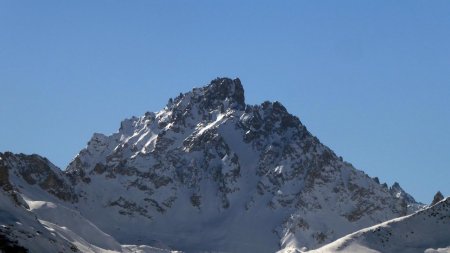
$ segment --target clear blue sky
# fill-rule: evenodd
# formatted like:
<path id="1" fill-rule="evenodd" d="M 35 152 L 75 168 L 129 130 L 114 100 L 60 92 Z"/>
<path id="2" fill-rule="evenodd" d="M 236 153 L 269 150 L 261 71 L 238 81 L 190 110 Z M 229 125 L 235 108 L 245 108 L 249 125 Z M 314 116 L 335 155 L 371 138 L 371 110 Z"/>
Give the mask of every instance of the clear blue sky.
<path id="1" fill-rule="evenodd" d="M 7 151 L 43 154 L 63 169 L 96 131 L 107 134 L 117 131 L 121 119 L 161 109 L 170 97 L 202 85 L 219 76 L 240 77 L 244 85 L 247 104 L 258 104 L 266 100 L 279 100 L 309 128 L 320 140 L 357 167 L 389 184 L 397 181 L 418 200 L 429 203 L 437 189 L 450 196 L 450 1 L 244 1 L 34 1 L 0 0 L 0 151 Z"/>

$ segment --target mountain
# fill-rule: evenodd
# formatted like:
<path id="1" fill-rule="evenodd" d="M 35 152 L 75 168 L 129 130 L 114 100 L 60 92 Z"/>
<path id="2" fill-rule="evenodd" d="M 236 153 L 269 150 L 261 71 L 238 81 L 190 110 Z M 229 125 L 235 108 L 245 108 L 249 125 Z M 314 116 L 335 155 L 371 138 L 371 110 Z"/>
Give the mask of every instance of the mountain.
<path id="1" fill-rule="evenodd" d="M 7 152 L 0 154 L 0 252 L 87 252 L 98 253 L 115 252 L 168 253 L 172 251 L 147 246 L 135 245 L 121 245 L 113 238 L 99 229 L 91 222 L 85 219 L 71 204 L 77 203 L 78 199 L 62 172 L 46 159 L 37 155 L 17 155 Z"/>
<path id="2" fill-rule="evenodd" d="M 417 202 L 414 198 L 403 189 L 398 182 L 395 182 L 389 189 L 390 193 L 397 198 L 403 200 L 407 205 L 407 213 L 410 214 L 415 212 L 425 207 L 426 206 L 422 203 Z"/>
<path id="3" fill-rule="evenodd" d="M 395 252 L 399 253 L 422 252 L 429 253 L 446 252 L 450 252 L 450 238 L 449 234 L 450 222 L 450 197 L 443 200 L 425 209 L 417 212 L 411 215 L 391 220 L 375 226 L 361 230 L 341 238 L 330 244 L 313 251 L 310 253 L 344 252 Z"/>
<path id="4" fill-rule="evenodd" d="M 34 155 L 1 154 L 0 181 L 17 196 L 23 199 L 22 211 L 53 233 L 83 252 L 126 252 L 130 250 L 164 251 L 179 250 L 186 252 L 274 252 L 286 248 L 314 249 L 352 232 L 414 211 L 422 206 L 396 184 L 390 188 L 344 161 L 312 135 L 296 116 L 291 115 L 280 102 L 265 102 L 259 105 L 249 105 L 245 103 L 244 89 L 239 79 L 217 78 L 207 85 L 170 99 L 164 109 L 156 113 L 148 112 L 140 117 L 132 117 L 121 122 L 118 132 L 108 135 L 96 133 L 65 170 L 61 171 L 44 158 Z M 16 245 L 29 247 L 18 237 Z M 2 195 L 6 200 L 7 191 L 3 190 Z M 32 228 L 40 224 L 29 223 Z"/>

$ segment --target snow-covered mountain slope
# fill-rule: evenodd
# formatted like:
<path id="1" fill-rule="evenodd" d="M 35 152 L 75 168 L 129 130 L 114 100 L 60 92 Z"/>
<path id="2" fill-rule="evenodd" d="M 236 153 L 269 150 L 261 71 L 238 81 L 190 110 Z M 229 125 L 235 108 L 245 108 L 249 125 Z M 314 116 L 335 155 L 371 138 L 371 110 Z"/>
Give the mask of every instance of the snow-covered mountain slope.
<path id="1" fill-rule="evenodd" d="M 92 223 L 84 218 L 79 212 L 66 206 L 77 199 L 66 181 L 63 173 L 46 159 L 36 155 L 15 155 L 11 153 L 0 154 L 0 252 L 86 252 L 98 253 L 129 252 L 168 253 L 172 251 L 159 249 L 147 246 L 121 245 L 113 238 L 100 230 Z M 36 201 L 31 199 L 41 199 Z"/>
<path id="2" fill-rule="evenodd" d="M 0 189 L 0 252 L 77 252 L 78 250 L 75 245 L 66 240 L 45 227 L 42 223 L 40 223 L 35 215 L 27 209 L 25 202 L 16 191 Z"/>
<path id="3" fill-rule="evenodd" d="M 94 134 L 86 149 L 82 150 L 69 166 L 66 172 L 74 184 L 81 197 L 77 206 L 82 213 L 105 231 L 123 243 L 162 242 L 173 248 L 190 252 L 214 250 L 229 252 L 272 252 L 289 245 L 298 245 L 313 248 L 360 228 L 406 214 L 406 201 L 392 195 L 388 189 L 341 159 L 309 133 L 297 117 L 292 115 L 278 102 L 267 102 L 253 106 L 245 104 L 243 87 L 238 79 L 219 78 L 202 88 L 196 88 L 169 101 L 167 107 L 156 113 L 150 113 L 123 121 L 118 132 L 109 136 Z M 98 216 L 98 209 L 106 210 Z M 126 229 L 132 224 L 133 232 Z M 109 222 L 113 216 L 115 222 Z"/>
<path id="4" fill-rule="evenodd" d="M 343 252 L 362 252 L 373 253 L 377 252 L 390 253 L 411 253 L 424 252 L 428 253 L 437 252 L 450 252 L 450 198 L 447 198 L 434 205 L 411 215 L 391 220 L 378 225 L 357 231 L 323 247 L 309 252 L 314 253 Z"/>
<path id="5" fill-rule="evenodd" d="M 22 155 L 16 156 L 10 153 L 0 154 L 0 252 L 75 252 L 79 250 L 72 244 L 45 227 L 38 219 L 35 214 L 29 211 L 29 206 L 21 195 L 22 184 L 15 184 L 19 181 L 23 181 L 25 186 L 39 188 L 34 186 L 36 184 L 62 197 L 64 196 L 54 192 L 55 188 L 44 179 L 44 174 L 50 178 L 55 178 L 50 167 L 40 166 L 45 164 L 45 160 L 37 156 L 28 156 Z M 49 198 L 49 194 L 45 193 L 40 196 L 37 194 L 32 196 Z M 35 161 L 34 166 L 29 166 L 31 161 Z M 43 177 L 35 175 L 41 174 Z M 16 180 L 18 176 L 21 180 Z"/>
<path id="6" fill-rule="evenodd" d="M 126 245 L 146 245 L 139 248 L 145 250 L 151 246 L 188 252 L 273 252 L 290 247 L 313 249 L 359 229 L 407 214 L 408 208 L 413 202 L 399 186 L 390 188 L 344 161 L 309 132 L 297 117 L 293 116 L 278 102 L 265 102 L 259 105 L 245 105 L 244 91 L 239 79 L 218 78 L 202 88 L 196 88 L 169 101 L 163 110 L 122 121 L 117 133 L 110 135 L 94 134 L 85 149 L 81 150 L 65 171 L 61 172 L 46 160 L 37 156 L 2 154 L 10 177 L 9 182 L 16 186 L 17 191 L 27 202 L 31 212 L 62 237 L 73 243 L 83 241 L 87 247 L 91 245 L 104 250 L 117 251 L 139 247 Z"/>
<path id="7" fill-rule="evenodd" d="M 422 209 L 426 207 L 426 205 L 422 203 L 417 202 L 414 198 L 403 189 L 398 182 L 395 182 L 389 189 L 390 193 L 397 198 L 402 200 L 403 201 L 407 204 L 407 214 L 411 214 Z"/>

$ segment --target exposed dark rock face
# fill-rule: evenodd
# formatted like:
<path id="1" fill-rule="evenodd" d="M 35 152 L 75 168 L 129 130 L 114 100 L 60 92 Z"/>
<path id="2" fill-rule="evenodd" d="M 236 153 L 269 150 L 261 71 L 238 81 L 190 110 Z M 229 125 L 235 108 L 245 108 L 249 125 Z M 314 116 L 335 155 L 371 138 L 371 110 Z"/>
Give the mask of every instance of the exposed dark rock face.
<path id="1" fill-rule="evenodd" d="M 443 195 L 439 190 L 434 196 L 433 200 L 431 204 L 432 205 L 434 205 L 444 199 L 444 196 Z"/>
<path id="2" fill-rule="evenodd" d="M 2 231 L 0 231 L 0 252 L 9 253 L 27 253 L 28 251 L 27 249 L 21 246 L 19 246 L 17 241 L 13 241 L 7 238 L 5 235 L 1 234 Z"/>
<path id="3" fill-rule="evenodd" d="M 0 183 L 6 191 L 7 190 L 12 188 L 9 178 L 11 173 L 24 179 L 29 185 L 37 185 L 41 188 L 62 200 L 67 201 L 75 202 L 78 198 L 70 184 L 68 184 L 63 173 L 45 158 L 34 154 L 33 155 L 15 154 L 8 152 L 0 153 L 1 160 L 0 163 Z"/>
<path id="4" fill-rule="evenodd" d="M 8 168 L 5 164 L 5 162 L 2 157 L 3 157 L 3 154 L 0 153 L 0 157 L 2 158 L 0 161 L 0 186 L 2 187 L 4 191 L 8 191 L 12 190 L 12 185 L 10 184 L 9 177 L 9 172 Z"/>
<path id="5" fill-rule="evenodd" d="M 417 203 L 417 202 L 412 196 L 407 193 L 403 189 L 398 182 L 395 182 L 390 188 L 389 190 L 392 195 L 395 196 L 400 199 L 404 199 L 406 203 L 410 204 L 413 203 Z"/>
<path id="6" fill-rule="evenodd" d="M 212 81 L 211 81 L 210 85 L 203 89 L 204 93 L 201 100 L 199 101 L 203 108 L 208 109 L 215 109 L 223 105 L 222 101 L 228 101 L 231 109 L 241 109 L 245 108 L 245 104 L 244 91 L 243 87 L 239 79 L 218 78 Z"/>

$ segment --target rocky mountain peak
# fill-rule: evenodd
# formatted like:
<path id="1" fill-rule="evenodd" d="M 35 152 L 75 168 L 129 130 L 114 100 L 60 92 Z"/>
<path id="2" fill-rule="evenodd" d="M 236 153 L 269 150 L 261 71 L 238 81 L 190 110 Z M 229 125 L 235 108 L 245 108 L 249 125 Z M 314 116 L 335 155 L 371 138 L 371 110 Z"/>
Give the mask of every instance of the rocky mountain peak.
<path id="1" fill-rule="evenodd" d="M 439 202 L 443 200 L 444 198 L 443 194 L 439 191 L 435 194 L 435 195 L 431 204 L 432 205 L 434 205 Z"/>
<path id="2" fill-rule="evenodd" d="M 404 199 L 405 200 L 407 204 L 416 203 L 417 203 L 415 199 L 402 188 L 398 182 L 394 182 L 394 183 L 389 189 L 390 193 L 394 196 L 400 199 Z"/>
<path id="3" fill-rule="evenodd" d="M 244 89 L 239 79 L 221 78 L 216 78 L 210 82 L 210 84 L 200 88 L 194 88 L 189 92 L 182 94 L 173 99 L 169 99 L 167 107 L 168 110 L 176 112 L 182 112 L 189 111 L 195 107 L 201 111 L 208 113 L 215 110 L 225 111 L 226 109 L 243 110 L 245 106 Z"/>
<path id="4" fill-rule="evenodd" d="M 17 177 L 21 177 L 27 184 L 36 186 L 62 200 L 73 202 L 77 201 L 77 198 L 67 180 L 65 179 L 61 170 L 51 163 L 48 159 L 35 154 L 30 155 L 20 154 L 14 154 L 10 152 L 2 153 L 0 153 L 0 186 L 4 186 L 11 188 L 12 182 Z"/>
<path id="5" fill-rule="evenodd" d="M 80 209 L 115 237 L 134 244 L 136 240 L 110 226 L 108 221 L 90 212 L 93 203 L 101 208 L 108 207 L 108 212 L 117 219 L 117 226 L 129 224 L 129 217 L 138 220 L 142 231 L 150 229 L 166 234 L 179 234 L 186 235 L 200 245 L 204 240 L 214 242 L 217 238 L 195 235 L 183 228 L 192 228 L 205 221 L 210 222 L 222 217 L 235 217 L 233 223 L 221 219 L 220 227 L 226 232 L 221 238 L 231 252 L 268 252 L 277 249 L 279 241 L 296 240 L 311 248 L 332 240 L 354 228 L 373 224 L 406 213 L 406 201 L 401 198 L 407 195 L 398 184 L 391 187 L 400 197 L 396 197 L 384 187 L 341 159 L 309 132 L 296 116 L 292 115 L 280 102 L 264 102 L 258 105 L 245 105 L 244 88 L 239 79 L 217 78 L 205 86 L 183 93 L 169 101 L 166 107 L 155 113 L 149 112 L 140 117 L 132 117 L 121 122 L 119 131 L 111 135 L 95 134 L 68 167 L 65 173 L 80 196 Z M 232 250 L 234 246 L 227 243 L 236 241 L 235 233 L 253 234 L 258 232 L 260 238 L 272 237 L 275 230 L 277 235 L 273 241 L 253 247 Z M 178 237 L 168 238 L 158 235 L 149 236 L 140 234 L 142 241 L 162 240 L 183 250 L 193 242 L 181 241 Z M 324 225 L 317 217 L 325 214 L 327 210 L 337 210 L 333 216 L 344 225 L 323 230 Z M 269 221 L 256 230 L 252 224 L 260 224 L 262 220 Z M 175 219 L 178 229 L 173 230 L 170 225 Z M 216 245 L 201 250 L 214 250 Z M 177 213 L 172 210 L 182 210 L 186 213 Z"/>
<path id="6" fill-rule="evenodd" d="M 227 100 L 235 102 L 240 106 L 245 106 L 245 102 L 244 91 L 243 87 L 239 78 L 234 79 L 226 78 L 218 78 L 213 80 L 212 80 L 210 84 L 203 88 L 204 90 L 204 98 L 207 100 Z"/>

